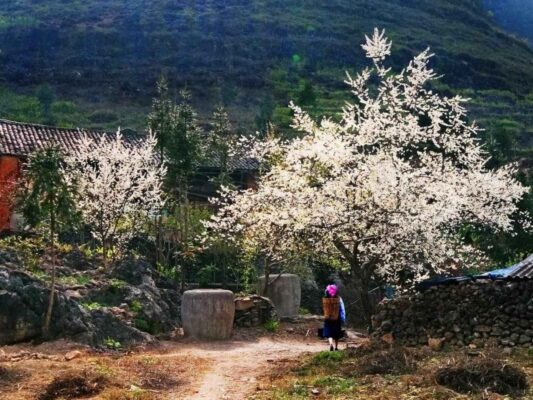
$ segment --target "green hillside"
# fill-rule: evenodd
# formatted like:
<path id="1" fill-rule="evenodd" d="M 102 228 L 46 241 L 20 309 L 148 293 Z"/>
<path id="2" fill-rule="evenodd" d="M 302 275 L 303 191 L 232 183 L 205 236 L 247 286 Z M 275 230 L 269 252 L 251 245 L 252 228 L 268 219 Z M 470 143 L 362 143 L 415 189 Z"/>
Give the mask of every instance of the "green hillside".
<path id="1" fill-rule="evenodd" d="M 520 37 L 527 39 L 531 45 L 533 42 L 533 2 L 529 0 L 483 0 L 486 7 L 492 14 L 497 22 L 498 23 L 507 30 L 514 33 Z"/>
<path id="2" fill-rule="evenodd" d="M 260 127 L 271 118 L 280 126 L 286 125 L 289 117 L 286 105 L 290 99 L 296 99 L 317 113 L 333 111 L 346 96 L 343 81 L 344 70 L 360 68 L 364 59 L 359 45 L 364 35 L 377 26 L 386 28 L 395 45 L 393 62 L 399 67 L 414 54 L 430 45 L 436 53 L 435 68 L 445 75 L 439 86 L 443 90 L 465 90 L 476 99 L 475 115 L 489 122 L 500 117 L 513 117 L 525 133 L 533 121 L 533 50 L 501 30 L 483 8 L 480 0 L 247 0 L 79 0 L 66 2 L 62 0 L 19 0 L 0 3 L 0 74 L 4 87 L 0 101 L 0 117 L 38 121 L 48 120 L 57 124 L 111 128 L 118 126 L 142 129 L 156 80 L 162 74 L 167 75 L 174 89 L 189 88 L 201 115 L 208 115 L 216 103 L 226 103 L 237 126 L 243 129 Z"/>

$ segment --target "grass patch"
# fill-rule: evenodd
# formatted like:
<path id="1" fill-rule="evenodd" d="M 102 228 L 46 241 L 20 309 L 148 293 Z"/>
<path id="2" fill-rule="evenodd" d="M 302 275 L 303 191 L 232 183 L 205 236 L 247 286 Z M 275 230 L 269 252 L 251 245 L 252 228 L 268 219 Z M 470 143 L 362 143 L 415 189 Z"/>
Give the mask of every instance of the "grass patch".
<path id="1" fill-rule="evenodd" d="M 63 276 L 58 278 L 58 283 L 64 285 L 72 285 L 70 286 L 79 285 L 86 285 L 91 282 L 91 278 L 89 276 L 83 275 L 77 275 L 75 276 Z"/>
<path id="2" fill-rule="evenodd" d="M 315 355 L 311 361 L 311 365 L 315 366 L 332 367 L 342 361 L 345 357 L 345 353 L 337 351 L 331 352 L 333 351 L 324 351 Z"/>
<path id="3" fill-rule="evenodd" d="M 503 354 L 498 350 L 492 350 L 474 359 L 466 357 L 464 350 L 452 350 L 448 352 L 434 352 L 429 349 L 419 348 L 392 347 L 380 342 L 371 342 L 356 349 L 352 348 L 341 352 L 331 352 L 327 351 L 306 357 L 297 365 L 274 371 L 270 377 L 270 389 L 260 393 L 256 399 L 261 400 L 333 399 L 338 400 L 418 400 L 485 399 L 487 393 L 498 393 L 509 397 L 504 398 L 533 398 L 533 390 L 527 388 L 527 378 L 521 367 L 529 374 L 533 366 L 527 350 L 516 351 L 508 361 L 503 362 Z M 453 386 L 454 378 L 449 377 L 455 374 L 461 379 L 459 385 Z"/>
<path id="4" fill-rule="evenodd" d="M 97 302 L 93 302 L 89 303 L 81 303 L 81 306 L 87 310 L 90 311 L 102 309 L 103 305 Z"/>
<path id="5" fill-rule="evenodd" d="M 263 326 L 267 331 L 272 332 L 277 332 L 279 328 L 279 321 L 271 319 L 266 322 L 265 323 Z"/>
<path id="6" fill-rule="evenodd" d="M 356 389 L 357 385 L 356 381 L 352 378 L 347 378 L 340 376 L 327 376 L 318 378 L 314 382 L 314 386 L 321 388 L 325 388 L 328 394 L 335 395 L 352 393 Z"/>

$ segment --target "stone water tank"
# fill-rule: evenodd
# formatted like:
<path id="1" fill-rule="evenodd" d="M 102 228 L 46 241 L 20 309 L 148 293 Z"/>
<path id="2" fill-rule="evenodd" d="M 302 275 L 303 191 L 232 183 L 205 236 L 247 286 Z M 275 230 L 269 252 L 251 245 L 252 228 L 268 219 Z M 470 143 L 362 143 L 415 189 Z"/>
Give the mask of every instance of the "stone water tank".
<path id="1" fill-rule="evenodd" d="M 235 309 L 234 295 L 232 291 L 216 289 L 199 289 L 184 292 L 181 305 L 181 313 L 184 332 L 186 336 L 199 339 L 212 340 L 223 340 L 231 337 L 234 320 Z"/>
<path id="2" fill-rule="evenodd" d="M 299 311 L 301 300 L 301 286 L 300 279 L 297 275 L 291 274 L 285 274 L 275 275 L 269 275 L 269 281 L 272 282 L 269 286 L 265 295 L 275 304 L 277 315 L 280 317 L 296 317 Z M 265 278 L 264 276 L 259 279 L 258 288 L 258 293 L 261 293 L 265 282 Z"/>

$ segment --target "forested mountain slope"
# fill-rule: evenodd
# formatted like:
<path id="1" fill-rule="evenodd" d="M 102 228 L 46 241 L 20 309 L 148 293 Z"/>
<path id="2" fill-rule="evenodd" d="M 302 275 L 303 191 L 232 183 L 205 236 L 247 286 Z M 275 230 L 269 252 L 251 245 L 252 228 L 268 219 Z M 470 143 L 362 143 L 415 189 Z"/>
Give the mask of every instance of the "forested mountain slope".
<path id="1" fill-rule="evenodd" d="M 222 102 L 229 106 L 232 117 L 243 128 L 259 127 L 269 118 L 283 126 L 288 120 L 287 103 L 292 98 L 320 113 L 334 110 L 344 97 L 343 72 L 361 67 L 363 60 L 360 44 L 364 35 L 377 26 L 386 28 L 394 43 L 395 65 L 400 68 L 412 55 L 430 45 L 437 55 L 434 62 L 436 68 L 444 75 L 441 89 L 472 89 L 481 106 L 478 116 L 490 118 L 507 113 L 499 108 L 482 112 L 486 97 L 499 106 L 514 102 L 525 108 L 518 116 L 526 126 L 530 106 L 526 96 L 533 91 L 533 50 L 498 28 L 479 0 L 224 0 L 80 0 L 67 2 L 62 0 L 18 0 L 0 2 L 0 73 L 5 89 L 0 97 L 0 117 L 39 121 L 54 113 L 53 122 L 59 124 L 109 127 L 119 125 L 140 129 L 145 124 L 143 119 L 158 77 L 163 73 L 168 76 L 174 89 L 189 88 L 202 115 L 207 115 L 214 104 Z M 59 97 L 73 102 L 56 101 Z M 488 98 L 480 91 L 488 91 Z"/>
<path id="2" fill-rule="evenodd" d="M 533 43 L 533 1 L 529 0 L 484 0 L 485 5 L 491 12 L 494 16 L 495 20 L 508 31 L 513 32 L 519 36 L 528 39 L 529 43 Z"/>

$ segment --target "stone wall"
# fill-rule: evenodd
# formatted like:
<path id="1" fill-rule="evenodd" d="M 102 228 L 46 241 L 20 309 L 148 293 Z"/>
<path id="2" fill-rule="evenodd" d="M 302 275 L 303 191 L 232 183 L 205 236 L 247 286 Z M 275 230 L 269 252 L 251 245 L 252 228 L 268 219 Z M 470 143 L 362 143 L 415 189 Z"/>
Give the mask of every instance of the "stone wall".
<path id="1" fill-rule="evenodd" d="M 533 281 L 510 282 L 478 280 L 443 286 L 437 286 L 423 292 L 384 301 L 379 305 L 373 320 L 374 335 L 379 336 L 391 333 L 396 341 L 408 345 L 427 345 L 429 339 L 443 339 L 444 343 L 460 346 L 469 345 L 479 347 L 489 344 L 493 344 L 506 347 L 520 346 L 525 347 L 533 347 Z"/>
<path id="2" fill-rule="evenodd" d="M 277 320 L 277 314 L 274 306 L 270 299 L 256 295 L 249 295 L 245 296 L 239 296 L 235 298 L 235 316 L 234 325 L 240 327 L 256 327 L 262 325 L 271 320 Z"/>

